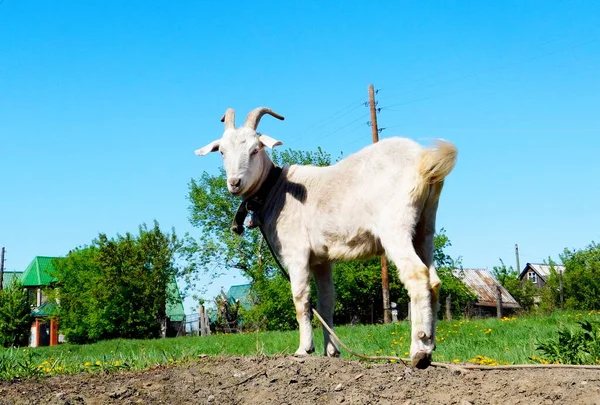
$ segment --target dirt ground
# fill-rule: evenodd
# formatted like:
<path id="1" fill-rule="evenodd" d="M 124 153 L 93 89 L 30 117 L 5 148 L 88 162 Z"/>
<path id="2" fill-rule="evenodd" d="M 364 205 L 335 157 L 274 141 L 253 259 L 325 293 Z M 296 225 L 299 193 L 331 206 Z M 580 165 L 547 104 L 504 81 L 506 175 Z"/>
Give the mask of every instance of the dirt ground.
<path id="1" fill-rule="evenodd" d="M 0 404 L 249 404 L 253 405 L 280 404 L 456 404 L 463 405 L 474 404 L 600 404 L 600 372 L 592 370 L 554 369 L 535 370 L 461 371 L 430 367 L 426 370 L 408 370 L 400 364 L 371 364 L 344 359 L 333 359 L 316 356 L 304 359 L 289 357 L 206 357 L 187 365 L 158 368 L 142 372 L 125 372 L 106 374 L 83 374 L 71 376 L 59 376 L 43 379 L 0 383 Z"/>

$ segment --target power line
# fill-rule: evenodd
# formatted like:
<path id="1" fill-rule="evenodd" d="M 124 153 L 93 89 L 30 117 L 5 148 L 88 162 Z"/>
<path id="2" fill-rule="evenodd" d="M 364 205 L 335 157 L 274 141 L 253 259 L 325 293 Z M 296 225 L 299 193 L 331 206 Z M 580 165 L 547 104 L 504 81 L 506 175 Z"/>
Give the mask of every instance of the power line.
<path id="1" fill-rule="evenodd" d="M 362 119 L 366 118 L 370 113 L 368 111 L 367 113 L 361 116 L 347 124 L 335 130 L 320 138 L 321 140 L 326 138 L 344 129 Z"/>
<path id="2" fill-rule="evenodd" d="M 291 142 L 292 145 L 297 142 L 301 139 L 305 142 L 307 138 L 302 138 L 302 135 L 307 134 L 305 133 L 316 131 L 325 127 L 331 124 L 335 121 L 346 116 L 363 105 L 365 98 L 361 96 L 361 98 L 351 103 L 343 108 L 328 116 L 310 125 L 293 137 L 294 141 Z"/>
<path id="3" fill-rule="evenodd" d="M 565 51 L 585 46 L 598 41 L 598 37 L 594 39 L 572 45 L 552 51 L 536 55 L 535 56 L 518 60 L 501 65 L 495 66 L 494 67 L 477 72 L 468 74 L 454 79 L 432 84 L 408 91 L 400 93 L 388 95 L 384 95 L 378 98 L 383 99 L 396 97 L 420 91 L 452 82 L 461 81 L 470 78 L 496 71 L 502 70 L 513 66 L 559 53 Z M 430 77 L 438 76 L 442 73 L 429 76 Z M 391 87 L 396 89 L 399 85 Z"/>

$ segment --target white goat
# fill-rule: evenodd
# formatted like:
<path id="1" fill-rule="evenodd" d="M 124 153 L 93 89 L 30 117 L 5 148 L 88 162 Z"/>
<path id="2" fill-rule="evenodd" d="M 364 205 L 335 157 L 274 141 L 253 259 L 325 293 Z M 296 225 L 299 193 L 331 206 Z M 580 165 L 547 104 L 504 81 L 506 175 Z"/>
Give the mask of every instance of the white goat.
<path id="1" fill-rule="evenodd" d="M 292 165 L 279 172 L 263 148 L 281 145 L 279 141 L 255 131 L 260 119 L 266 113 L 283 120 L 281 116 L 263 106 L 250 112 L 243 127 L 234 128 L 234 109 L 228 109 L 221 120 L 225 122 L 225 131 L 221 138 L 194 152 L 201 156 L 217 150 L 221 152 L 227 176 L 227 186 L 230 193 L 251 202 L 260 194 L 258 205 L 248 207 L 260 219 L 260 226 L 274 251 L 288 270 L 300 334 L 300 345 L 295 355 L 307 355 L 314 350 L 310 318 L 309 281 L 311 274 L 315 278 L 318 294 L 318 310 L 331 328 L 333 324 L 334 298 L 332 267 L 335 261 L 362 259 L 385 253 L 397 265 L 400 279 L 407 288 L 411 301 L 412 330 L 410 355 L 414 366 L 424 368 L 430 364 L 432 352 L 435 348 L 435 330 L 440 280 L 433 265 L 433 242 L 437 207 L 444 179 L 455 166 L 457 151 L 453 144 L 440 140 L 434 148 L 424 148 L 412 140 L 401 138 L 389 138 L 369 146 L 329 167 Z M 340 350 L 325 329 L 325 355 L 338 356 Z"/>

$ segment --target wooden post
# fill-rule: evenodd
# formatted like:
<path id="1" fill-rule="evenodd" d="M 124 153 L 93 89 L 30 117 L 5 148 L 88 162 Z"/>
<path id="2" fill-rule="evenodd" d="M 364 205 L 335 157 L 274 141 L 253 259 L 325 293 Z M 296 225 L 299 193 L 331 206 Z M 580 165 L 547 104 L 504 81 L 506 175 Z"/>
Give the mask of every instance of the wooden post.
<path id="1" fill-rule="evenodd" d="M 35 321 L 36 337 L 35 335 L 34 347 L 39 347 L 40 343 L 40 319 L 36 318 Z"/>
<path id="2" fill-rule="evenodd" d="M 496 287 L 497 291 L 497 318 L 500 319 L 502 318 L 502 301 L 501 288 L 498 284 Z"/>
<path id="3" fill-rule="evenodd" d="M 58 345 L 58 319 L 56 318 L 51 318 L 50 321 L 50 346 L 54 346 Z"/>
<path id="4" fill-rule="evenodd" d="M 384 323 L 390 323 L 391 321 L 390 295 L 389 290 L 389 280 L 387 260 L 385 254 L 381 256 L 382 291 L 383 304 Z M 379 136 L 377 120 L 377 113 L 375 101 L 375 92 L 372 83 L 368 88 L 370 109 L 372 136 L 373 143 L 377 143 L 379 139 Z"/>
<path id="5" fill-rule="evenodd" d="M 199 311 L 199 323 L 200 335 L 202 336 L 206 336 L 211 334 L 210 332 L 210 328 L 208 316 L 203 305 L 201 305 Z"/>
<path id="6" fill-rule="evenodd" d="M 4 268 L 4 264 L 5 248 L 3 247 L 1 248 L 0 261 L 0 290 L 4 289 L 3 288 L 3 282 Z"/>
<path id="7" fill-rule="evenodd" d="M 451 294 L 450 294 L 446 297 L 445 304 L 445 308 L 446 320 L 452 320 L 451 301 Z"/>
<path id="8" fill-rule="evenodd" d="M 563 275 L 562 271 L 558 271 L 559 280 L 559 284 L 560 302 L 560 308 L 563 309 L 564 309 L 564 304 L 563 285 Z"/>

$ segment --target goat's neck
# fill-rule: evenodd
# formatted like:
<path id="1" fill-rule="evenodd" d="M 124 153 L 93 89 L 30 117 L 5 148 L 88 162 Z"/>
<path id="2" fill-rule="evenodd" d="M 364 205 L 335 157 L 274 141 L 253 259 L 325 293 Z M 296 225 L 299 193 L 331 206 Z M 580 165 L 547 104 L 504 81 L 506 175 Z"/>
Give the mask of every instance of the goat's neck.
<path id="1" fill-rule="evenodd" d="M 274 164 L 267 154 L 263 152 L 264 153 L 263 160 L 263 169 L 259 181 L 250 189 L 243 196 L 244 200 L 251 198 L 257 193 L 265 182 L 269 175 L 270 171 L 274 168 Z"/>

